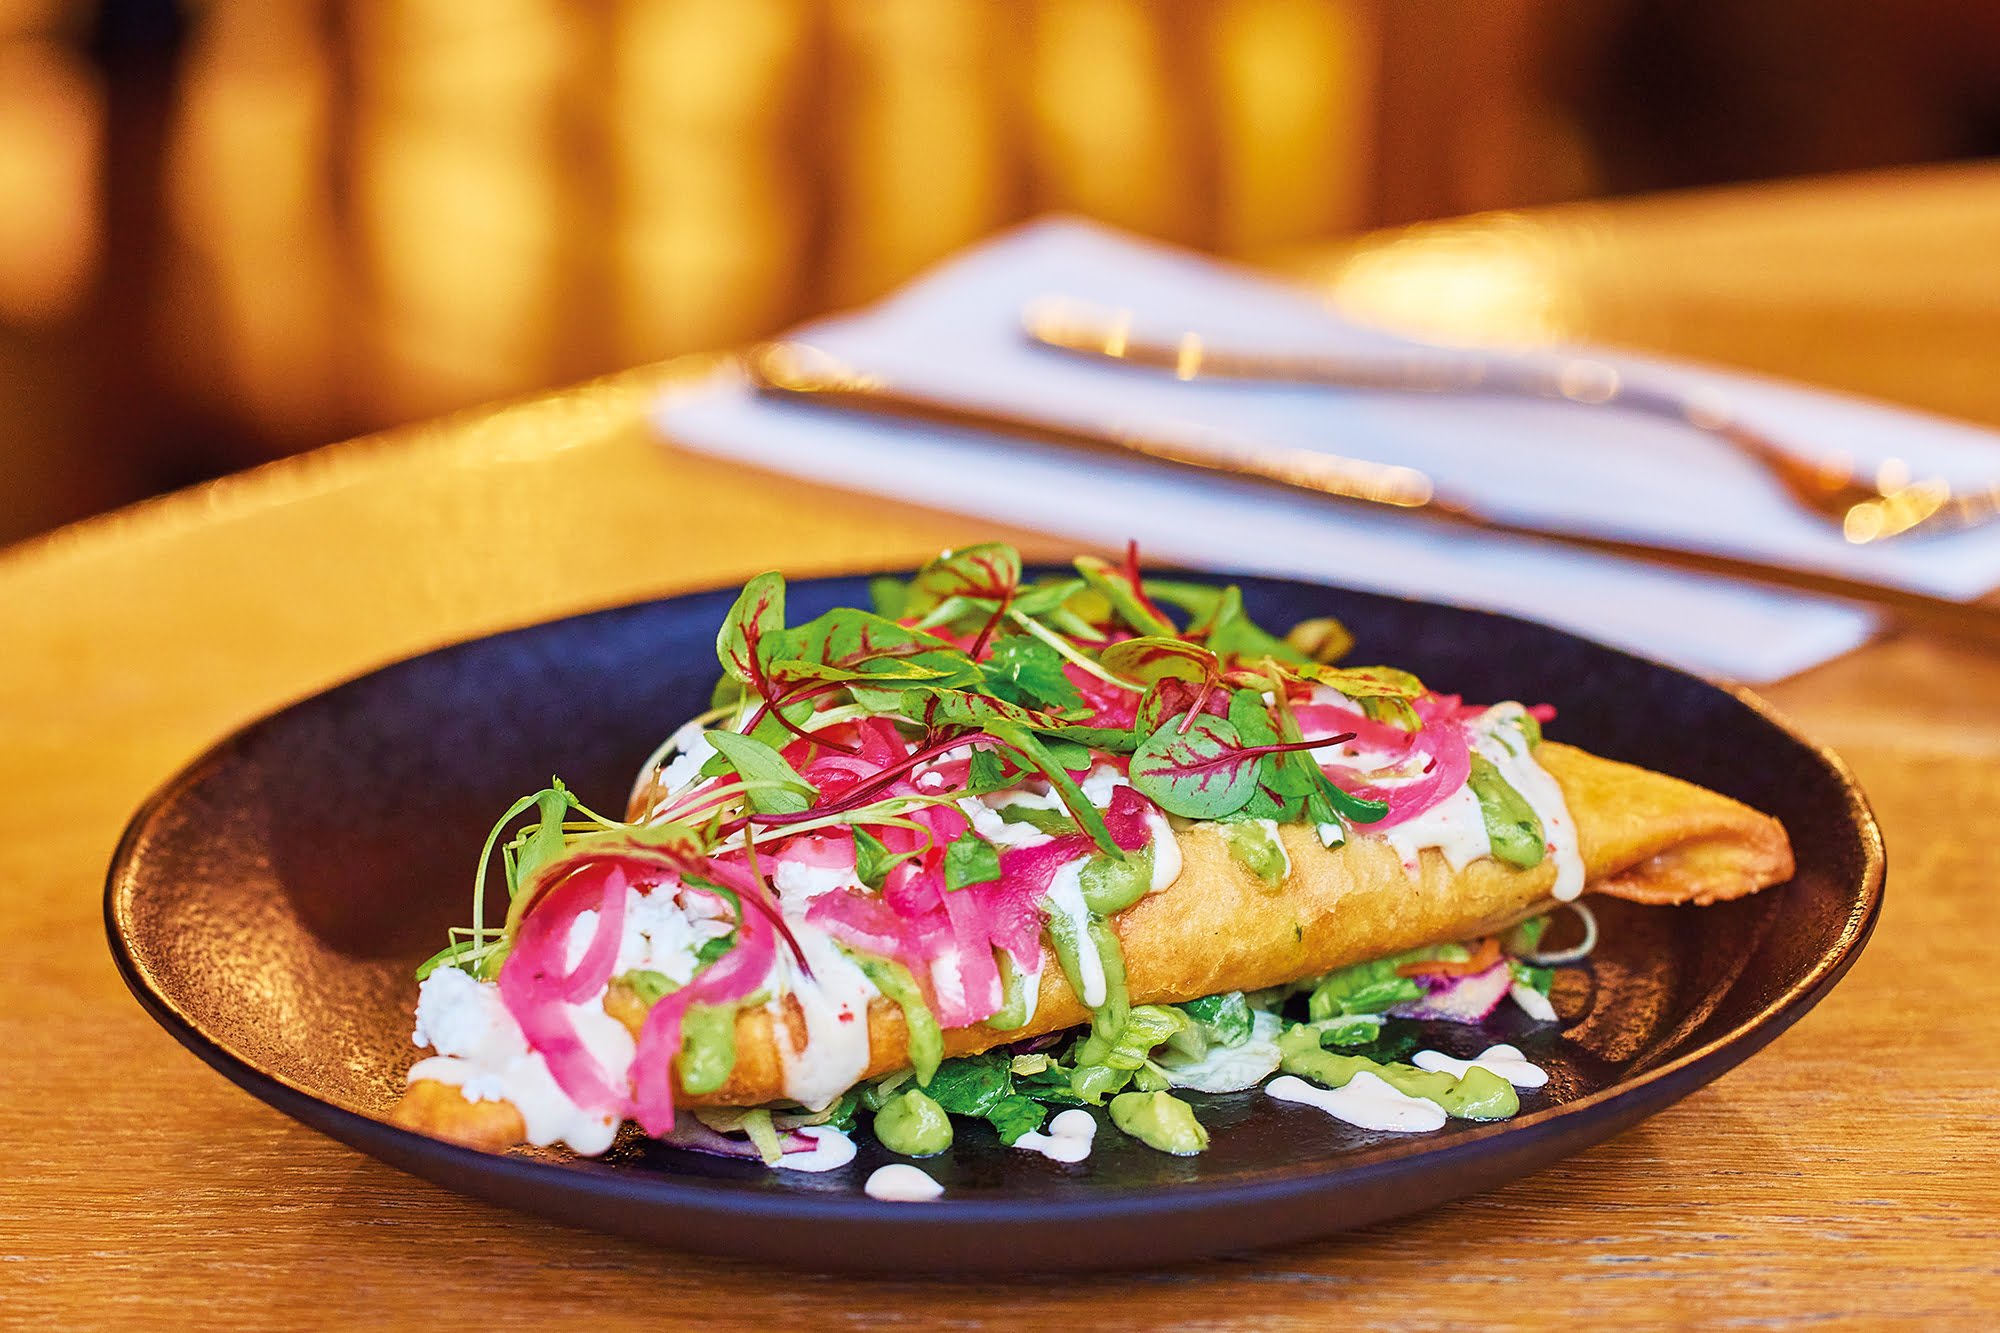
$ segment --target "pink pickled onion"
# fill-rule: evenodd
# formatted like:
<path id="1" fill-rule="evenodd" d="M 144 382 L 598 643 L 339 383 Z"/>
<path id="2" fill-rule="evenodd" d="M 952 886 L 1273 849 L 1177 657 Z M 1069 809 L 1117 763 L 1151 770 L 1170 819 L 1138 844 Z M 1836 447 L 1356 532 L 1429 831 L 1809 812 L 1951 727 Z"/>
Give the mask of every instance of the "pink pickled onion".
<path id="1" fill-rule="evenodd" d="M 682 1048 L 682 1023 L 686 1009 L 693 1003 L 722 1003 L 743 998 L 764 985 L 777 958 L 772 925 L 761 913 L 747 908 L 738 912 L 736 942 L 724 955 L 696 974 L 688 984 L 654 1002 L 642 1026 L 632 1067 L 632 1114 L 646 1133 L 657 1136 L 674 1128 L 675 1119 L 672 1067 Z M 765 894 L 764 888 L 743 868 L 711 860 L 703 872 L 740 896 Z M 681 891 L 722 895 L 696 884 L 683 884 Z"/>
<path id="2" fill-rule="evenodd" d="M 1157 810 L 1155 803 L 1131 786 L 1121 784 L 1115 788 L 1110 804 L 1104 815 L 1106 824 L 1115 844 L 1123 851 L 1134 851 L 1146 845 L 1151 838 L 1152 832 L 1148 819 L 1149 812 Z"/>
<path id="3" fill-rule="evenodd" d="M 1421 756 L 1428 761 L 1422 776 L 1415 781 L 1392 786 L 1370 783 L 1368 774 L 1340 765 L 1323 765 L 1329 774 L 1341 778 L 1343 788 L 1361 799 L 1387 802 L 1390 811 L 1380 820 L 1362 826 L 1370 832 L 1390 829 L 1428 811 L 1460 789 L 1470 775 L 1470 748 L 1464 721 L 1482 710 L 1465 707 L 1459 697 L 1427 694 L 1416 699 L 1413 705 L 1422 725 L 1413 733 L 1335 705 L 1302 705 L 1293 710 L 1302 727 L 1352 731 L 1362 746 L 1384 751 L 1390 768 Z"/>
<path id="4" fill-rule="evenodd" d="M 858 893 L 851 890 L 834 890 L 815 896 L 805 912 L 807 922 L 866 952 L 901 961 L 905 959 L 908 942 L 904 920 L 891 906 L 876 895 Z"/>
<path id="5" fill-rule="evenodd" d="M 604 1070 L 585 1046 L 564 1006 L 588 1001 L 609 979 L 621 938 L 628 880 L 620 866 L 605 862 L 584 863 L 542 898 L 523 919 L 498 981 L 501 998 L 532 1049 L 541 1054 L 560 1089 L 582 1109 L 605 1112 L 619 1110 L 625 1101 L 613 1074 Z M 567 969 L 568 941 L 575 921 L 594 905 L 599 915 L 596 932 L 575 969 Z"/>
<path id="6" fill-rule="evenodd" d="M 798 836 L 785 840 L 774 853 L 768 854 L 771 861 L 777 864 L 791 863 L 823 869 L 851 869 L 855 864 L 853 833 L 842 827 Z"/>
<path id="7" fill-rule="evenodd" d="M 900 865 L 885 887 L 885 895 L 904 914 L 915 917 L 940 915 L 957 973 L 957 987 L 946 989 L 934 985 L 937 1020 L 946 1027 L 966 1026 L 990 1016 L 1004 1004 L 1004 987 L 993 956 L 992 931 L 996 924 L 983 885 L 971 885 L 956 891 L 946 890 L 942 849 L 965 832 L 969 822 L 956 806 L 935 806 L 912 811 L 907 817 L 931 831 L 932 847 L 922 858 Z M 898 829 L 914 846 L 917 834 Z"/>

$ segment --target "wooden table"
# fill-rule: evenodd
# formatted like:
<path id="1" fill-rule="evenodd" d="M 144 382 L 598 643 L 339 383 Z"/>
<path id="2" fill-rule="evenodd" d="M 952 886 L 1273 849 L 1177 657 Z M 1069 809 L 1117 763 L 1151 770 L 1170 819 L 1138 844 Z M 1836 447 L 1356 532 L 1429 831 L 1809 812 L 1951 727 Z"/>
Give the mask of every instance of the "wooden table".
<path id="1" fill-rule="evenodd" d="M 1813 1322 L 1852 1317 L 1983 1324 L 2000 1314 L 2000 980 L 1996 980 L 1994 810 L 2000 795 L 2000 666 L 1927 641 L 1884 642 L 1769 692 L 1852 763 L 1880 810 L 1893 864 L 1886 911 L 1869 952 L 1821 1008 L 1742 1070 L 1617 1140 L 1507 1189 L 1341 1239 L 1161 1273 L 1010 1285 L 790 1277 L 559 1228 L 452 1195 L 322 1139 L 234 1089 L 157 1030 L 125 993 L 108 960 L 99 915 L 101 876 L 122 824 L 147 791 L 218 735 L 255 715 L 373 665 L 461 637 L 596 605 L 733 580 L 773 563 L 800 574 L 901 561 L 990 532 L 990 525 L 871 500 L 814 501 L 807 488 L 660 448 L 640 412 L 666 372 L 657 369 L 324 451 L 65 531 L 1 557 L 0 942 L 0 1325 L 286 1326 L 324 1321 L 532 1328 L 565 1316 L 618 1326 L 934 1325 L 984 1322 L 1244 1325 L 1474 1321 Z M 1999 422 L 2000 171 L 1970 170 L 1620 204 L 1419 229 L 1290 260 L 1294 271 L 1391 315 L 1436 310 L 1440 293 L 1479 332 L 1513 337 L 1575 332 L 1794 372 Z M 1493 275 L 1525 274 L 1514 304 L 1494 299 Z"/>

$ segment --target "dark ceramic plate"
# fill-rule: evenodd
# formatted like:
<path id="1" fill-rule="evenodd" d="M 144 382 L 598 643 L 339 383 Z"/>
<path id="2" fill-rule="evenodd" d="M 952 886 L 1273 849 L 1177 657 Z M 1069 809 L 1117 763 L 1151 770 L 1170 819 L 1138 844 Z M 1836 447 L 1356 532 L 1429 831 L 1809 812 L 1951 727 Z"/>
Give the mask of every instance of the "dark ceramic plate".
<path id="1" fill-rule="evenodd" d="M 597 1162 L 551 1153 L 490 1156 L 383 1123 L 411 1059 L 412 968 L 466 915 L 470 872 L 489 824 L 514 798 L 560 773 L 593 806 L 618 809 L 632 774 L 661 736 L 705 704 L 716 673 L 712 637 L 734 593 L 708 593 L 591 614 L 446 648 L 384 669 L 290 707 L 233 735 L 174 779 L 135 816 L 111 868 L 105 909 L 112 950 L 133 993 L 174 1036 L 241 1087 L 318 1130 L 404 1169 L 473 1195 L 561 1220 L 697 1250 L 816 1268 L 955 1271 L 1153 1265 L 1335 1232 L 1490 1188 L 1607 1138 L 1732 1068 L 1796 1021 L 1852 963 L 1876 918 L 1885 871 L 1878 829 L 1845 769 L 1750 698 L 1552 629 L 1492 615 L 1293 582 L 1243 578 L 1247 604 L 1265 624 L 1336 614 L 1353 628 L 1363 658 L 1391 660 L 1470 698 L 1556 701 L 1555 737 L 1715 787 L 1782 818 L 1799 854 L 1795 880 L 1751 899 L 1701 910 L 1600 906 L 1605 938 L 1589 967 L 1567 971 L 1555 994 L 1563 1030 L 1496 1021 L 1487 1034 L 1445 1026 L 1427 1035 L 1444 1050 L 1469 1055 L 1490 1039 L 1512 1038 L 1553 1075 L 1513 1121 L 1410 1137 L 1364 1132 L 1254 1091 L 1206 1099 L 1214 1146 L 1199 1159 L 1173 1159 L 1107 1133 L 1089 1163 L 1070 1168 L 1000 1146 L 981 1126 L 964 1130 L 954 1154 L 932 1166 L 947 1195 L 926 1206 L 873 1202 L 860 1185 L 886 1154 L 866 1141 L 852 1167 L 818 1177 L 627 1143 Z M 796 618 L 867 599 L 863 578 L 793 584 Z"/>

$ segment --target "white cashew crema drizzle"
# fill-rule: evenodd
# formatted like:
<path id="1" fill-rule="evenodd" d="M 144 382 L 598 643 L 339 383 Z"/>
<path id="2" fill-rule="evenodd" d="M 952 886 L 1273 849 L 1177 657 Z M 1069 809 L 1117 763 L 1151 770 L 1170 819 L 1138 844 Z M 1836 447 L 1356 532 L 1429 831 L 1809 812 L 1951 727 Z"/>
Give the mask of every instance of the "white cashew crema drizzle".
<path id="1" fill-rule="evenodd" d="M 890 1202 L 925 1202 L 937 1199 L 943 1192 L 943 1186 L 919 1167 L 905 1163 L 892 1163 L 876 1169 L 869 1177 L 864 1186 L 865 1193 L 875 1199 Z"/>

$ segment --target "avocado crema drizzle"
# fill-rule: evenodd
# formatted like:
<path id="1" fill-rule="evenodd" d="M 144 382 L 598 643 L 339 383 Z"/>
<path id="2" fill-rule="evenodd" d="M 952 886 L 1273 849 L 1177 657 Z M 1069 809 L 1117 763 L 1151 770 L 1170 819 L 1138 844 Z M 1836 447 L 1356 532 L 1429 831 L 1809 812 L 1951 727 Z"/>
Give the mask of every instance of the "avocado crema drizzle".
<path id="1" fill-rule="evenodd" d="M 1547 1076 L 1503 1045 L 1466 1061 L 1419 1049 L 1413 1016 L 1479 1022 L 1505 995 L 1546 1021 L 1552 970 L 1537 949 L 1548 917 L 1523 922 L 1504 938 L 1427 947 L 1255 993 L 1227 992 L 1180 1004 L 1130 1004 L 1113 915 L 1169 883 L 1180 862 L 1168 817 L 1216 823 L 1232 858 L 1277 891 L 1292 869 L 1278 828 L 1303 823 L 1333 847 L 1384 816 L 1416 774 L 1356 790 L 1335 783 L 1319 760 L 1352 752 L 1355 732 L 1310 736 L 1299 715 L 1332 701 L 1360 727 L 1418 736 L 1440 716 L 1475 738 L 1456 797 L 1478 809 L 1434 846 L 1532 868 L 1555 849 L 1519 774 L 1541 740 L 1537 714 L 1516 705 L 1468 710 L 1394 668 L 1336 666 L 1351 642 L 1337 621 L 1310 620 L 1277 638 L 1248 617 L 1238 589 L 1142 578 L 1133 551 L 1122 565 L 1084 556 L 1070 573 L 1026 580 L 1012 548 L 992 543 L 943 553 L 909 580 L 876 580 L 873 611 L 841 607 L 795 628 L 785 625 L 783 578 L 767 573 L 747 584 L 717 636 L 723 674 L 707 712 L 677 733 L 643 768 L 628 821 L 594 813 L 559 782 L 516 803 L 489 837 L 475 886 L 474 921 L 420 969 L 419 1039 L 446 1021 L 425 1011 L 437 972 L 456 971 L 494 992 L 534 905 L 580 865 L 636 856 L 683 885 L 679 964 L 625 968 L 606 978 L 602 1007 L 639 1027 L 630 1083 L 646 1086 L 647 1026 L 671 1009 L 678 1040 L 664 1055 L 690 1094 L 722 1088 L 735 1064 L 736 1014 L 781 994 L 887 998 L 904 1012 L 911 1067 L 858 1083 L 831 1066 L 784 1105 L 692 1111 L 701 1128 L 673 1127 L 671 1104 L 617 1108 L 666 1141 L 804 1170 L 842 1164 L 844 1136 L 865 1122 L 889 1152 L 919 1160 L 949 1151 L 963 1121 L 985 1121 L 1002 1141 L 1068 1163 L 1087 1157 L 1097 1107 L 1112 1128 L 1166 1154 L 1197 1155 L 1210 1139 L 1186 1094 L 1224 1094 L 1260 1086 L 1365 1128 L 1413 1130 L 1510 1117 Z M 1000 899 L 1037 849 L 1059 844 L 1073 854 L 1036 899 L 1033 921 L 993 919 L 990 967 L 907 940 L 892 949 L 839 914 L 844 905 L 934 879 L 935 893 Z M 1093 1013 L 1087 1028 L 945 1060 L 940 1029 L 980 1023 L 1007 1031 L 1029 1022 L 1043 958 L 1051 956 Z M 795 851 L 830 836 L 852 839 L 854 868 L 810 864 Z M 504 924 L 486 923 L 483 891 L 495 853 L 512 907 Z M 474 1097 L 478 1073 L 440 1047 L 426 1066 Z M 903 1176 L 882 1197 L 930 1197 Z M 761 946 L 772 955 L 763 968 L 733 966 Z M 664 926 L 639 942 L 662 958 Z"/>

